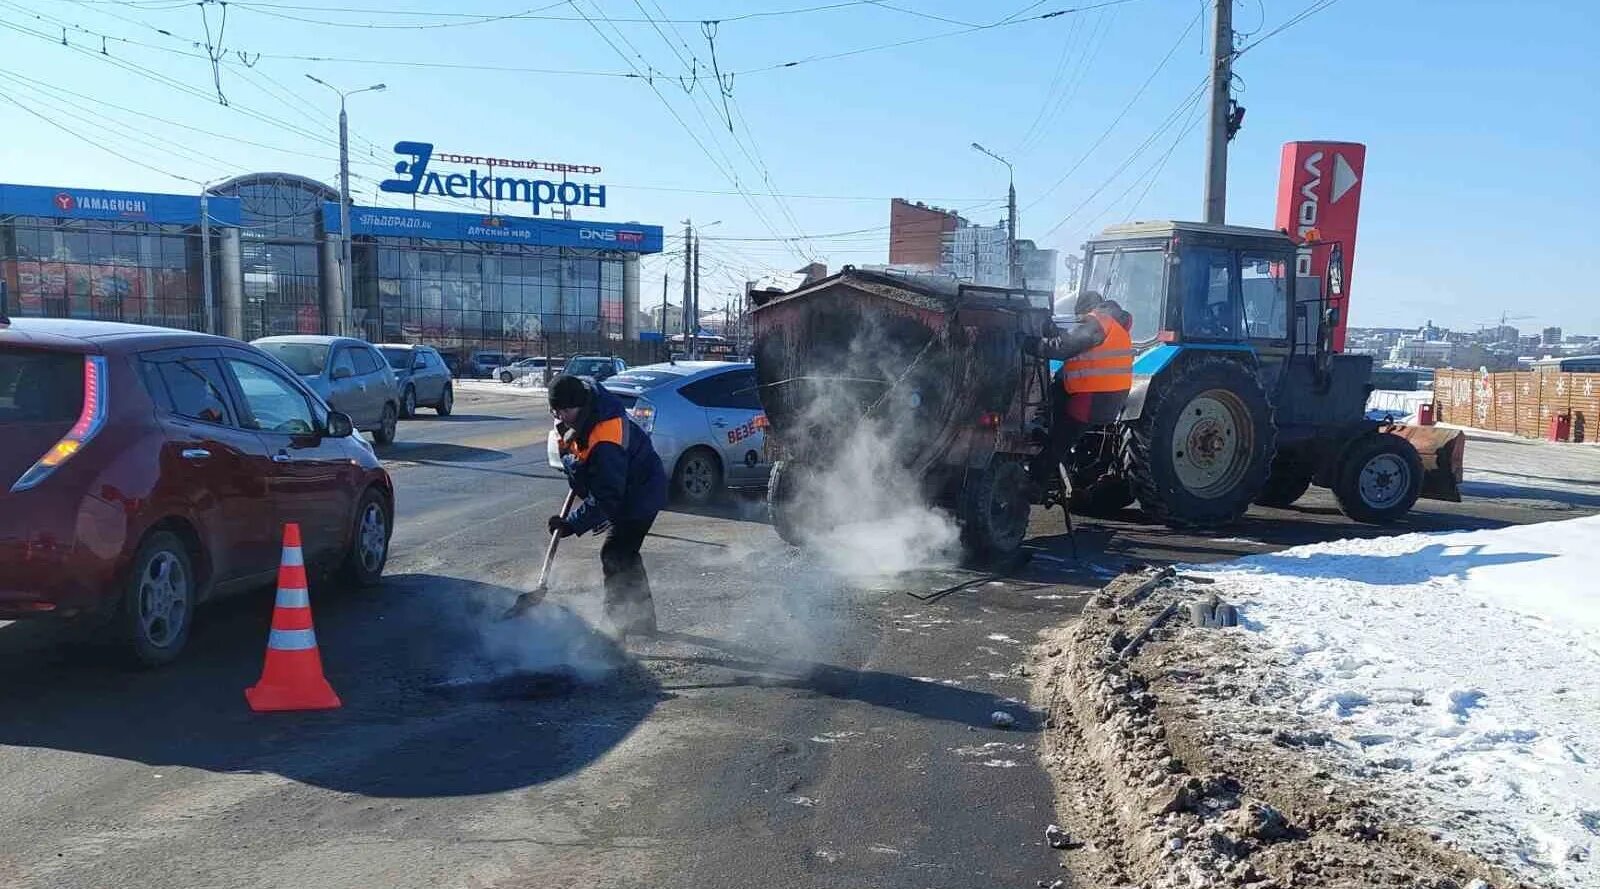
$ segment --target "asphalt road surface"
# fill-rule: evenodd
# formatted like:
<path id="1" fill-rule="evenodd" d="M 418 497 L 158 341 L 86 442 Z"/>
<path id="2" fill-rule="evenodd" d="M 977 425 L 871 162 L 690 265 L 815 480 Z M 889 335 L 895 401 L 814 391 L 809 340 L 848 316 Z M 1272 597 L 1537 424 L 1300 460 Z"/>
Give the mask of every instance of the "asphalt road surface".
<path id="1" fill-rule="evenodd" d="M 1218 560 L 1320 539 L 1381 532 L 1348 524 L 1319 491 L 1292 510 L 1255 510 L 1244 524 L 1212 535 L 1177 534 L 1129 519 L 1080 524 L 1074 561 L 1057 512 L 1036 512 L 1031 562 L 998 576 L 960 569 L 853 578 L 777 541 L 756 500 L 738 499 L 710 514 L 664 513 L 645 549 L 664 637 L 619 648 L 596 631 L 600 580 L 593 540 L 564 543 L 549 602 L 518 622 L 492 620 L 537 574 L 545 518 L 558 508 L 565 483 L 544 465 L 545 406 L 541 398 L 472 391 L 458 399 L 456 417 L 402 423 L 399 442 L 384 451 L 398 486 L 397 527 L 387 579 L 377 590 L 313 589 L 317 633 L 329 677 L 346 706 L 330 713 L 255 715 L 240 692 L 258 676 L 271 605 L 270 590 L 203 608 L 185 660 L 159 672 L 125 673 L 43 624 L 0 624 L 0 886 L 43 887 L 627 887 L 1023 887 L 1065 875 L 1042 838 L 1053 798 L 1034 751 L 1039 720 L 1026 709 L 1022 658 L 1036 631 L 1072 617 L 1088 590 L 1132 560 Z M 1494 470 L 1465 504 L 1421 504 L 1403 530 L 1481 527 L 1570 517 L 1600 510 L 1600 450 L 1567 451 L 1553 464 L 1539 445 L 1472 441 L 1468 461 Z M 1016 716 L 1010 730 L 990 725 L 996 709 Z"/>

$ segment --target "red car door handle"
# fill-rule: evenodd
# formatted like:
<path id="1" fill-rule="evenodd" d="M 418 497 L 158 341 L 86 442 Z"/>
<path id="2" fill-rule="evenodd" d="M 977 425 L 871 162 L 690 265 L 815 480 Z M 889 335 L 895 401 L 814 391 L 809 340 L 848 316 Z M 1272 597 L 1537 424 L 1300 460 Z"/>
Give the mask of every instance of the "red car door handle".
<path id="1" fill-rule="evenodd" d="M 181 450 L 181 456 L 185 459 L 197 460 L 211 457 L 211 451 L 200 448 L 189 448 Z"/>
<path id="2" fill-rule="evenodd" d="M 272 461 L 278 463 L 287 463 L 292 462 L 292 457 L 284 451 L 279 451 L 271 457 Z"/>

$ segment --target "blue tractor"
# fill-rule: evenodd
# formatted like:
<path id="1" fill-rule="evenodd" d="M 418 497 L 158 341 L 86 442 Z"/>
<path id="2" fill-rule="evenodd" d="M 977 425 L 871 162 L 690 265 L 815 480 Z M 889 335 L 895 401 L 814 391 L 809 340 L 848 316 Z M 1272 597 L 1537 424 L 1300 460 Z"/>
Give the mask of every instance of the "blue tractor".
<path id="1" fill-rule="evenodd" d="M 1420 495 L 1458 501 L 1464 438 L 1455 432 L 1427 427 L 1404 427 L 1365 419 L 1373 363 L 1370 356 L 1334 353 L 1330 344 L 1344 278 L 1340 246 L 1334 243 L 1322 277 L 1295 275 L 1298 244 L 1281 231 L 1224 225 L 1162 221 L 1112 226 L 1085 246 L 1081 286 L 1116 301 L 1134 317 L 1135 381 L 1118 422 L 1083 436 L 1063 467 L 1071 484 L 1046 499 L 1067 500 L 1072 511 L 1090 515 L 1109 515 L 1138 501 L 1147 514 L 1173 527 L 1210 527 L 1237 520 L 1253 503 L 1288 507 L 1314 483 L 1331 488 L 1344 514 L 1360 522 L 1386 523 L 1406 514 Z"/>

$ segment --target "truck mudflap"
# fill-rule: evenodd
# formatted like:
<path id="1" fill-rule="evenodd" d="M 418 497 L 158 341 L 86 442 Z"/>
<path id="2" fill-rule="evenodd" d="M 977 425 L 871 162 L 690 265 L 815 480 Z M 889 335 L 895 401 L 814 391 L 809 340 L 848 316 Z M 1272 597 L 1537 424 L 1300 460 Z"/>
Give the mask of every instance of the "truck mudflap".
<path id="1" fill-rule="evenodd" d="M 1460 485 L 1463 479 L 1466 436 L 1459 430 L 1428 426 L 1393 424 L 1383 431 L 1406 438 L 1417 451 L 1422 462 L 1424 472 L 1420 496 L 1428 499 L 1461 502 Z"/>

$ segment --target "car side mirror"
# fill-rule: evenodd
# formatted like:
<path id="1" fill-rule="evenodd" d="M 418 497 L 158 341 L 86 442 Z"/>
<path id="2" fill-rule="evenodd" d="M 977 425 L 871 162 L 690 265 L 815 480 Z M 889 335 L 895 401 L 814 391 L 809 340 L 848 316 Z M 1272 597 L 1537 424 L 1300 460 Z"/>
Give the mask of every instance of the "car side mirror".
<path id="1" fill-rule="evenodd" d="M 326 437 L 337 438 L 351 437 L 354 433 L 354 424 L 350 416 L 342 412 L 336 411 L 329 411 L 326 422 Z"/>
<path id="2" fill-rule="evenodd" d="M 347 366 L 340 365 L 335 367 L 332 372 L 331 376 L 333 380 L 340 380 L 348 378 L 353 375 L 353 370 Z"/>

